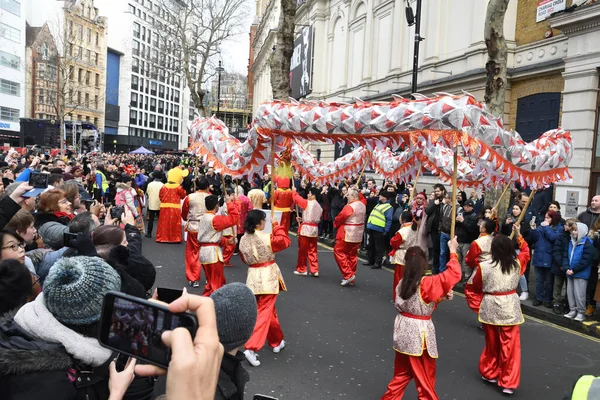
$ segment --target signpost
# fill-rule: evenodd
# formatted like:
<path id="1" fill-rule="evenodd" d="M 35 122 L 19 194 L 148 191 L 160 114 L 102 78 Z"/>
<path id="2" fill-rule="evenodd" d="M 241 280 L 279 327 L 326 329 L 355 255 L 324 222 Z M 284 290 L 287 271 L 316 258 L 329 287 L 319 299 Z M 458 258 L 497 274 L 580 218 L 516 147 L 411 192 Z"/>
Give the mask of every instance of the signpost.
<path id="1" fill-rule="evenodd" d="M 568 190 L 567 193 L 566 207 L 565 218 L 575 218 L 577 217 L 579 201 L 579 191 L 572 191 Z"/>
<path id="2" fill-rule="evenodd" d="M 560 11 L 565 10 L 566 4 L 566 0 L 539 0 L 537 8 L 536 22 L 542 21 L 549 17 L 554 13 Z"/>

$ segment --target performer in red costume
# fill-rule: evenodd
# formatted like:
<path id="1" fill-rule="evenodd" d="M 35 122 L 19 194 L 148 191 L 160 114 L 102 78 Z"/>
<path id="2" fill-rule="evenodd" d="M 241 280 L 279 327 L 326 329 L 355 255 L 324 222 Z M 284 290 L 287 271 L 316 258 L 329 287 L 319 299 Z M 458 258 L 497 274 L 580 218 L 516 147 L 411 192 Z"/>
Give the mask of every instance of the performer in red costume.
<path id="1" fill-rule="evenodd" d="M 241 218 L 238 218 L 238 224 L 232 227 L 226 228 L 223 232 L 224 243 L 223 248 L 223 253 L 224 267 L 231 267 L 233 266 L 230 261 L 236 249 L 237 235 L 236 233 L 237 227 Z M 226 191 L 226 202 L 234 201 L 236 197 L 233 190 L 228 188 Z M 220 208 L 221 215 L 226 216 L 228 215 L 228 211 L 227 204 L 225 204 Z M 238 211 L 241 213 L 239 209 L 243 205 L 239 202 L 235 202 L 238 207 Z"/>
<path id="2" fill-rule="evenodd" d="M 465 258 L 465 262 L 469 267 L 475 269 L 480 262 L 491 260 L 491 246 L 493 238 L 493 234 L 496 229 L 496 222 L 489 219 L 484 219 L 480 225 L 480 234 L 479 238 L 472 242 Z M 477 314 L 479 313 L 479 307 L 482 297 L 481 293 L 474 291 L 473 286 L 473 280 L 474 274 L 471 275 L 464 287 L 464 293 L 469 307 Z"/>
<path id="3" fill-rule="evenodd" d="M 334 220 L 334 228 L 337 229 L 336 242 L 334 249 L 334 257 L 342 274 L 341 286 L 354 286 L 356 277 L 357 255 L 359 246 L 362 241 L 364 229 L 366 213 L 366 199 L 354 188 L 350 188 L 347 194 L 348 203 Z"/>
<path id="4" fill-rule="evenodd" d="M 161 202 L 160 209 L 160 213 L 157 227 L 156 242 L 163 243 L 180 243 L 182 240 L 182 227 L 181 204 L 181 200 L 185 198 L 187 193 L 181 186 L 184 177 L 188 174 L 187 170 L 183 171 L 180 167 L 175 167 L 168 172 L 168 183 L 163 186 L 159 192 L 159 197 Z"/>
<path id="5" fill-rule="evenodd" d="M 417 222 L 413 220 L 413 216 L 411 211 L 404 211 L 400 216 L 401 227 L 391 240 L 390 243 L 392 250 L 389 255 L 392 256 L 391 263 L 395 265 L 393 283 L 393 301 L 396 297 L 396 287 L 404 275 L 406 250 L 411 247 L 417 245 L 418 241 Z"/>
<path id="6" fill-rule="evenodd" d="M 519 282 L 520 277 L 525 271 L 530 258 L 530 252 L 527 244 L 520 232 L 520 225 L 515 223 L 513 228 L 520 251 L 516 257 L 512 240 L 501 234 L 494 236 L 491 247 L 491 259 L 479 262 L 473 276 L 472 286 L 474 292 L 483 294 L 479 308 L 479 320 L 483 325 L 485 336 L 485 346 L 480 357 L 479 372 L 484 380 L 499 385 L 505 394 L 512 394 L 514 390 L 518 388 L 520 382 L 521 362 L 521 350 L 519 325 L 525 322 L 521 311 L 520 300 L 515 289 Z"/>
<path id="7" fill-rule="evenodd" d="M 273 234 L 263 232 L 266 222 L 266 214 L 261 210 L 253 210 L 248 213 L 245 223 L 245 235 L 241 238 L 239 249 L 242 260 L 249 265 L 247 281 L 246 283 L 256 296 L 258 309 L 258 315 L 255 327 L 252 335 L 245 345 L 245 355 L 251 366 L 259 366 L 260 362 L 256 353 L 263 347 L 266 339 L 275 353 L 279 353 L 286 345 L 276 311 L 275 305 L 279 292 L 287 290 L 281 271 L 275 261 L 275 253 L 290 247 L 291 241 L 283 228 L 273 221 Z"/>
<path id="8" fill-rule="evenodd" d="M 286 234 L 289 233 L 291 218 L 291 209 L 293 205 L 293 195 L 290 189 L 290 178 L 280 177 L 273 176 L 278 187 L 274 190 L 273 197 L 273 203 L 274 211 L 278 211 L 282 212 L 281 223 L 280 225 L 284 228 Z"/>
<path id="9" fill-rule="evenodd" d="M 199 254 L 200 248 L 197 237 L 200 218 L 206 213 L 205 199 L 211 194 L 208 190 L 209 186 L 209 182 L 205 179 L 201 179 L 198 183 L 198 191 L 187 196 L 184 201 L 182 208 L 182 217 L 186 222 L 185 228 L 187 235 L 185 258 L 186 268 L 186 278 L 191 286 L 196 288 L 200 287 L 201 269 L 199 261 Z"/>
<path id="10" fill-rule="evenodd" d="M 206 285 L 202 296 L 208 296 L 215 291 L 226 284 L 224 273 L 223 257 L 221 248 L 224 244 L 223 231 L 227 228 L 234 226 L 238 223 L 239 216 L 239 212 L 234 201 L 227 202 L 228 212 L 228 216 L 215 215 L 219 208 L 217 196 L 211 195 L 205 198 L 206 213 L 200 218 L 198 229 L 198 242 L 200 247 L 199 260 L 204 270 L 206 278 Z"/>
<path id="11" fill-rule="evenodd" d="M 323 210 L 316 199 L 320 192 L 318 188 L 313 187 L 309 190 L 307 200 L 299 195 L 294 187 L 293 194 L 294 203 L 304 210 L 302 214 L 302 218 L 298 217 L 297 219 L 300 225 L 298 231 L 298 247 L 299 245 L 297 265 L 294 274 L 307 276 L 309 274 L 315 277 L 319 277 L 318 256 L 318 251 L 317 247 L 318 241 L 318 223 L 320 222 Z M 309 266 L 309 270 L 307 273 L 307 259 Z"/>
<path id="12" fill-rule="evenodd" d="M 388 385 L 388 389 L 380 400 L 396 400 L 401 399 L 408 384 L 414 378 L 419 400 L 437 400 L 438 396 L 435 390 L 437 347 L 435 329 L 431 316 L 439 302 L 452 299 L 452 287 L 461 280 L 462 272 L 457 253 L 458 243 L 456 237 L 448 243 L 450 251 L 450 260 L 447 264 L 447 269 L 440 274 L 427 276 L 428 262 L 424 252 L 419 246 L 414 246 L 407 249 L 406 258 L 406 268 L 404 276 L 397 287 L 395 305 L 398 312 L 395 322 L 393 340 L 395 353 L 394 376 Z"/>

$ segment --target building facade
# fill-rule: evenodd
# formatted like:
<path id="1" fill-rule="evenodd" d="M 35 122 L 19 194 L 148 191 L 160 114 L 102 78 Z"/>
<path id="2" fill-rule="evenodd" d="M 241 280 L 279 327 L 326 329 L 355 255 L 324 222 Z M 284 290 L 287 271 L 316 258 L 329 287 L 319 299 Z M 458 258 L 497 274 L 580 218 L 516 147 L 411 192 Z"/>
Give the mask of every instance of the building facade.
<path id="1" fill-rule="evenodd" d="M 209 97 L 209 106 L 212 113 L 222 120 L 234 135 L 245 129 L 252 119 L 252 114 L 248 98 L 248 90 L 247 77 L 239 73 L 221 73 L 220 94 L 218 78 L 212 79 Z M 220 106 L 217 113 L 217 105 L 220 100 Z"/>
<path id="2" fill-rule="evenodd" d="M 188 135 L 186 123 L 189 112 L 189 94 L 181 75 L 170 70 L 169 63 L 176 61 L 176 55 L 168 50 L 168 43 L 163 43 L 156 29 L 157 23 L 164 15 L 160 1 L 138 0 L 123 1 L 105 0 L 95 0 L 99 7 L 111 22 L 108 30 L 109 66 L 107 78 L 107 110 L 111 110 L 107 115 L 108 133 L 116 137 L 106 137 L 107 149 L 112 149 L 111 143 L 115 141 L 117 150 L 123 151 L 143 146 L 156 151 L 184 149 L 188 147 Z"/>
<path id="3" fill-rule="evenodd" d="M 25 115 L 25 78 L 26 74 L 25 51 L 26 33 L 25 18 L 23 4 L 18 0 L 1 0 L 0 5 L 0 145 L 18 145 L 20 134 L 20 124 L 19 119 Z"/>
<path id="4" fill-rule="evenodd" d="M 59 83 L 58 64 L 59 54 L 53 37 L 46 23 L 41 27 L 32 27 L 26 24 L 26 63 L 27 67 L 26 78 L 25 103 L 25 118 L 45 120 L 58 120 L 58 93 Z"/>

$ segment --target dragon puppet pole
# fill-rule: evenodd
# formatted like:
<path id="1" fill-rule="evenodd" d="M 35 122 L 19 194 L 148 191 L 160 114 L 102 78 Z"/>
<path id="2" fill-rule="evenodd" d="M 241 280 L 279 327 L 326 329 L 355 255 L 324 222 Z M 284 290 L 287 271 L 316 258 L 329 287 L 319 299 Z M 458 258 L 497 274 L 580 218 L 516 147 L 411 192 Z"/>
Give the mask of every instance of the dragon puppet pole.
<path id="1" fill-rule="evenodd" d="M 363 166 L 363 167 L 357 181 L 357 186 L 360 185 L 361 180 L 364 173 L 366 167 L 369 163 L 371 161 L 371 157 L 372 153 L 369 153 L 367 157 L 367 160 Z"/>
<path id="2" fill-rule="evenodd" d="M 196 155 L 195 163 L 193 187 L 194 192 L 196 192 L 196 186 L 198 170 L 198 156 Z"/>
<path id="3" fill-rule="evenodd" d="M 451 225 L 450 240 L 454 239 L 455 233 L 456 216 L 456 212 L 457 184 L 457 177 L 458 155 L 458 148 L 455 148 L 454 151 L 453 161 L 453 165 L 454 171 L 453 169 L 452 184 L 452 204 Z"/>
<path id="4" fill-rule="evenodd" d="M 525 215 L 526 211 L 536 192 L 535 188 L 531 193 L 525 205 L 522 210 L 520 215 L 515 224 L 520 224 L 522 221 Z M 514 230 L 513 230 L 510 235 L 510 239 L 513 239 L 514 235 Z"/>
<path id="5" fill-rule="evenodd" d="M 494 206 L 494 208 L 496 211 L 497 212 L 499 206 L 506 193 L 510 187 L 510 182 L 508 182 L 502 193 Z"/>
<path id="6" fill-rule="evenodd" d="M 223 188 L 223 197 L 224 201 L 225 201 L 227 194 L 226 186 L 225 181 L 225 175 L 223 172 L 221 175 L 221 181 Z"/>
<path id="7" fill-rule="evenodd" d="M 409 204 L 411 204 L 417 192 L 417 184 L 421 173 L 422 167 L 423 166 L 420 166 L 414 181 L 413 188 L 411 191 L 409 200 Z"/>
<path id="8" fill-rule="evenodd" d="M 274 212 L 275 214 L 274 205 L 274 198 L 273 200 L 274 192 L 274 184 L 275 162 L 275 141 L 273 137 L 272 139 L 271 154 L 271 176 L 270 195 L 271 217 L 271 222 L 275 221 L 274 220 Z"/>

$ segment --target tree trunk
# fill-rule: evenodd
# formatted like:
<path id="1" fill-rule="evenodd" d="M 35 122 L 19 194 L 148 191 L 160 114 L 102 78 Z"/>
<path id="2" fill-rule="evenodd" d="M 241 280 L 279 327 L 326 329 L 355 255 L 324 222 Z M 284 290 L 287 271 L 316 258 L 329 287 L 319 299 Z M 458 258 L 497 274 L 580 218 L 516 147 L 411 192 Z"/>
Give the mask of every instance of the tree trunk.
<path id="1" fill-rule="evenodd" d="M 275 50 L 272 54 L 270 60 L 270 77 L 273 94 L 273 98 L 286 101 L 291 94 L 290 77 L 291 58 L 293 54 L 296 6 L 296 0 L 280 0 L 280 16 L 276 38 L 276 43 Z"/>
<path id="2" fill-rule="evenodd" d="M 496 116 L 502 116 L 504 111 L 507 62 L 507 47 L 503 29 L 504 20 L 508 4 L 510 0 L 490 0 L 487 7 L 485 26 L 484 33 L 485 42 L 488 52 L 488 60 L 486 64 L 486 78 L 485 101 L 489 111 Z"/>
<path id="3" fill-rule="evenodd" d="M 486 64 L 486 77 L 485 102 L 490 113 L 500 118 L 504 112 L 506 83 L 507 77 L 507 47 L 503 29 L 505 15 L 510 0 L 490 0 L 487 7 L 484 32 L 484 37 L 486 46 L 488 53 L 488 60 Z M 502 193 L 505 185 L 491 190 L 487 190 L 488 196 L 486 199 L 486 205 L 495 206 Z M 498 206 L 498 215 L 505 215 L 505 209 L 507 208 L 510 195 L 506 194 Z"/>

